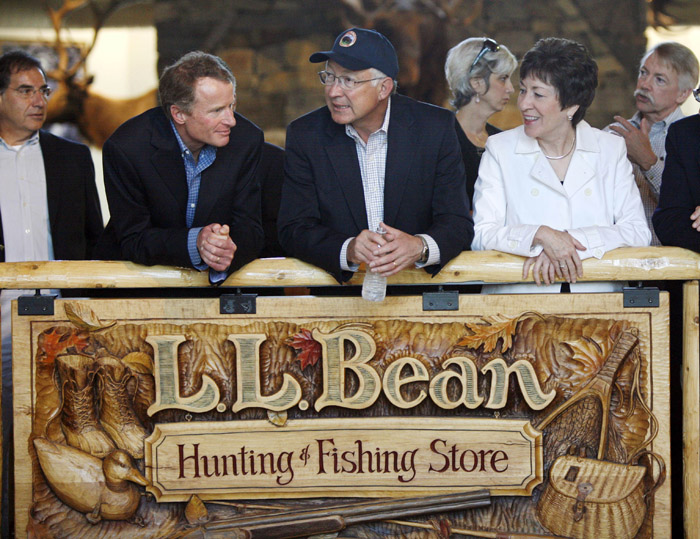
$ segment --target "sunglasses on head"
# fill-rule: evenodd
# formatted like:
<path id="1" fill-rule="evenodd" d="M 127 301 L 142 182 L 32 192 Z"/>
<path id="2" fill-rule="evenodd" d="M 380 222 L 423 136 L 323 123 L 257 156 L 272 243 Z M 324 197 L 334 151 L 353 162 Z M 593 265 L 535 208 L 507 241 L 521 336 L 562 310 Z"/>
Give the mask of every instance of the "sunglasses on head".
<path id="1" fill-rule="evenodd" d="M 483 43 L 482 47 L 480 51 L 475 58 L 470 67 L 469 74 L 475 67 L 484 55 L 489 52 L 496 52 L 500 50 L 500 45 L 494 40 L 490 38 L 486 38 Z"/>

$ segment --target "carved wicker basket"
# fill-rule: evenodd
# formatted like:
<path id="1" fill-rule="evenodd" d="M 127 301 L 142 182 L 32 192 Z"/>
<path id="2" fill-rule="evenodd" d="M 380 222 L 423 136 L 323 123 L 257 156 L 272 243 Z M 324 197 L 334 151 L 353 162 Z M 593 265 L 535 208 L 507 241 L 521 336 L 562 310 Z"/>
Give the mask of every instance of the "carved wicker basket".
<path id="1" fill-rule="evenodd" d="M 540 522 L 556 535 L 578 538 L 589 538 L 614 537 L 620 539 L 634 537 L 643 523 L 647 508 L 645 497 L 653 492 L 663 480 L 663 463 L 653 454 L 646 452 L 654 457 L 660 467 L 657 483 L 648 493 L 644 492 L 644 478 L 647 468 L 641 465 L 624 464 L 566 455 L 557 458 L 550 471 L 549 482 L 537 506 L 537 514 Z"/>

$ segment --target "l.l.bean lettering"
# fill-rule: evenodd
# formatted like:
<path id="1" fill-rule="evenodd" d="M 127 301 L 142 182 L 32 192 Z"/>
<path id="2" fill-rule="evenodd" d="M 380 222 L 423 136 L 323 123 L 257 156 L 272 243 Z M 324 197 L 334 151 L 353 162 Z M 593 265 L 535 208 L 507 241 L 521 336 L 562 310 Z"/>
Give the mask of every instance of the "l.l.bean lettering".
<path id="1" fill-rule="evenodd" d="M 313 405 L 317 411 L 329 406 L 358 409 L 368 408 L 374 404 L 382 392 L 391 403 L 400 408 L 406 409 L 414 407 L 428 397 L 438 406 L 444 409 L 453 409 L 461 406 L 472 409 L 482 406 L 494 409 L 505 408 L 509 387 L 510 375 L 515 373 L 518 385 L 529 407 L 539 411 L 551 403 L 556 392 L 543 393 L 532 364 L 524 360 L 519 360 L 508 366 L 503 358 L 496 358 L 487 363 L 479 372 L 473 360 L 467 357 L 453 357 L 443 363 L 443 370 L 432 377 L 424 365 L 415 357 L 402 357 L 389 364 L 382 376 L 369 362 L 375 355 L 377 345 L 369 333 L 353 328 L 326 333 L 317 329 L 313 329 L 313 338 L 322 345 L 323 392 Z M 220 401 L 220 389 L 211 377 L 202 374 L 202 387 L 196 395 L 181 397 L 177 369 L 178 346 L 186 340 L 182 335 L 157 335 L 145 338 L 154 348 L 155 402 L 147 409 L 150 416 L 162 410 L 179 409 L 200 413 L 215 409 L 223 412 L 227 408 Z M 234 413 L 249 408 L 262 408 L 274 411 L 283 411 L 301 403 L 302 391 L 299 381 L 288 373 L 284 374 L 281 388 L 275 394 L 263 395 L 260 385 L 260 347 L 268 337 L 264 334 L 231 334 L 228 338 L 236 347 L 236 399 L 232 406 Z M 491 372 L 491 381 L 488 401 L 478 394 L 478 376 Z M 400 388 L 415 383 L 426 385 L 413 400 L 406 400 Z M 346 394 L 345 378 L 351 372 L 358 380 L 357 390 L 351 395 Z M 345 358 L 345 346 L 347 342 L 353 343 L 355 352 L 350 358 Z M 447 390 L 449 382 L 456 383 L 461 390 L 451 397 Z"/>

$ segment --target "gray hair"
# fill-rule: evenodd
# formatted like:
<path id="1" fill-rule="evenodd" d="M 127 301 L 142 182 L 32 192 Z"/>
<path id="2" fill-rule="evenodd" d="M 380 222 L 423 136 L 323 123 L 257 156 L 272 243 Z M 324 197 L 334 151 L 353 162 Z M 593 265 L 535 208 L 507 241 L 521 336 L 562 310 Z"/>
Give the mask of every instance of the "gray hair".
<path id="1" fill-rule="evenodd" d="M 200 51 L 194 51 L 186 54 L 173 64 L 166 68 L 160 78 L 159 85 L 159 94 L 161 105 L 167 117 L 172 120 L 170 106 L 176 105 L 189 114 L 195 99 L 195 88 L 197 81 L 201 78 L 212 78 L 219 81 L 231 83 L 235 94 L 236 88 L 236 79 L 227 64 L 219 57 Z"/>
<path id="2" fill-rule="evenodd" d="M 678 75 L 679 89 L 684 90 L 693 89 L 698 84 L 699 72 L 699 67 L 698 60 L 694 54 L 688 47 L 676 42 L 670 41 L 659 43 L 646 52 L 640 63 L 640 69 L 652 54 L 656 53 L 659 59 L 668 64 Z"/>
<path id="3" fill-rule="evenodd" d="M 445 65 L 445 75 L 453 97 L 450 102 L 457 110 L 469 103 L 476 93 L 471 84 L 471 79 L 483 79 L 486 85 L 486 92 L 489 88 L 489 78 L 492 73 L 498 75 L 511 75 L 517 66 L 517 59 L 508 49 L 505 45 L 501 44 L 499 50 L 494 52 L 489 51 L 482 57 L 477 65 L 470 71 L 472 63 L 482 49 L 484 42 L 486 38 L 467 38 L 449 50 Z"/>

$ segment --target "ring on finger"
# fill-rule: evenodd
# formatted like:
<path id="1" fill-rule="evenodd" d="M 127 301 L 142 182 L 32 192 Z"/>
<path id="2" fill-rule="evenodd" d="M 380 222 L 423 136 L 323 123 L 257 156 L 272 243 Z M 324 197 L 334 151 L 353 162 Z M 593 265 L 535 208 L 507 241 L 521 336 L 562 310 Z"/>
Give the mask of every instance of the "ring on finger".
<path id="1" fill-rule="evenodd" d="M 397 267 L 397 263 L 395 260 L 393 263 L 394 267 Z"/>

